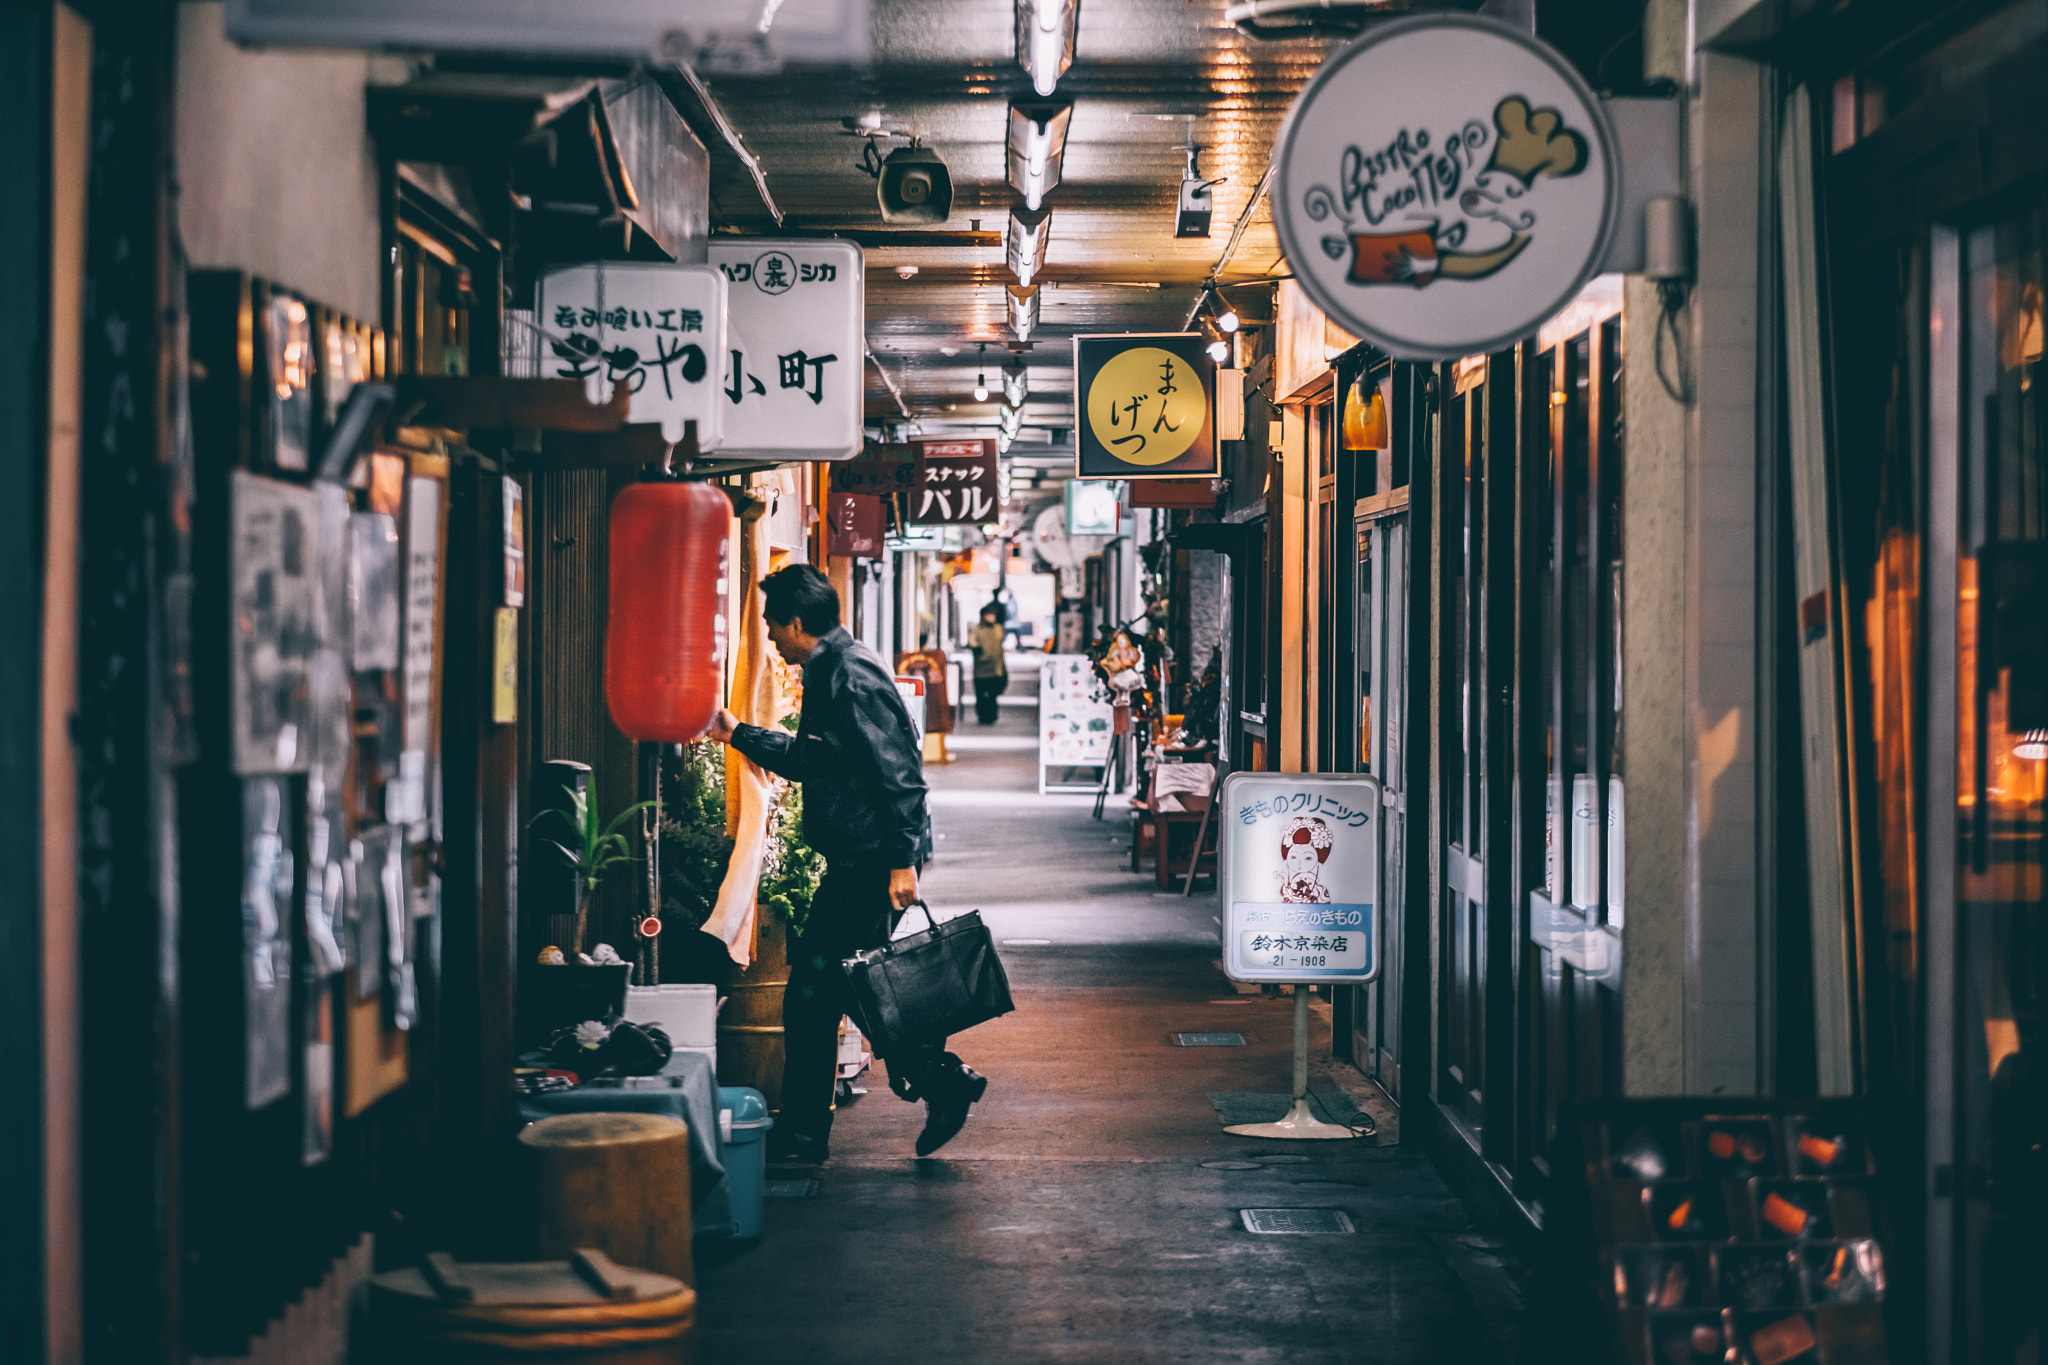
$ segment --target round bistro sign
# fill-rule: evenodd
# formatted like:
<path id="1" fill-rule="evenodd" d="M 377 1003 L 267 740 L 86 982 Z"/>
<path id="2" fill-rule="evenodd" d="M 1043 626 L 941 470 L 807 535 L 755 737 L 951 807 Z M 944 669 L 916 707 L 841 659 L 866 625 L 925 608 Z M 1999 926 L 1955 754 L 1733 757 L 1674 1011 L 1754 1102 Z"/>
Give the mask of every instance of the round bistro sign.
<path id="1" fill-rule="evenodd" d="M 1274 216 L 1281 246 L 1303 290 L 1335 322 L 1399 358 L 1451 359 L 1500 349 L 1535 331 L 1579 292 L 1605 254 L 1619 199 L 1619 164 L 1612 133 L 1596 98 L 1564 58 L 1540 41 L 1487 19 L 1445 15 L 1402 20 L 1371 31 L 1330 58 L 1299 96 L 1282 131 L 1274 189 Z"/>

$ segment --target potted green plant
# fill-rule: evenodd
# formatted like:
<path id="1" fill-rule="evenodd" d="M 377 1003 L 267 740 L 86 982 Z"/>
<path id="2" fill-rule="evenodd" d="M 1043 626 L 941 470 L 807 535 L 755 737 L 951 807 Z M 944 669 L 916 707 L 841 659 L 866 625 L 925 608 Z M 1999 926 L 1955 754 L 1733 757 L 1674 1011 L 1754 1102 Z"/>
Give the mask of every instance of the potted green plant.
<path id="1" fill-rule="evenodd" d="M 568 826 L 571 842 L 543 840 L 544 845 L 559 854 L 575 878 L 577 903 L 570 952 L 577 955 L 584 951 L 589 908 L 596 891 L 611 871 L 633 861 L 630 845 L 624 831 L 629 821 L 655 803 L 641 800 L 620 812 L 608 823 L 603 822 L 587 790 L 571 788 L 568 794 L 569 808 L 544 811 L 529 824 L 530 829 L 551 817 Z"/>

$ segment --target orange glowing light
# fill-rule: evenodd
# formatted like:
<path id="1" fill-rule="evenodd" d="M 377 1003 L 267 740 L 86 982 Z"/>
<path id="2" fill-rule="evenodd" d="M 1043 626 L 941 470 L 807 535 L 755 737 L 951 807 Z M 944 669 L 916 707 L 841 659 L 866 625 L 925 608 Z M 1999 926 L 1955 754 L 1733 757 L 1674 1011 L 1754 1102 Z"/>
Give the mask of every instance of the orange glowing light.
<path id="1" fill-rule="evenodd" d="M 1765 1198 L 1761 1209 L 1762 1217 L 1773 1227 L 1788 1236 L 1799 1236 L 1804 1230 L 1811 1217 L 1810 1213 L 1773 1192 Z"/>

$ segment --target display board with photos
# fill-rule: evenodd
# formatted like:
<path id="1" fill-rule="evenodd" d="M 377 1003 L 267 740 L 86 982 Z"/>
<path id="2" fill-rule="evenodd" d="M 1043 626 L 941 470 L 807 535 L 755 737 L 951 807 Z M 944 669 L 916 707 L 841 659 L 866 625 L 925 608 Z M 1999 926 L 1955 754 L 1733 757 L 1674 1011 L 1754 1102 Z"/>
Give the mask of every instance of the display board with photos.
<path id="1" fill-rule="evenodd" d="M 1861 1109 L 1848 1102 L 1777 1103 L 1722 1099 L 1608 1102 L 1585 1106 L 1561 1121 L 1556 1167 L 1569 1190 L 1572 1172 L 1583 1172 L 1582 1196 L 1547 1200 L 1563 1245 L 1578 1242 L 1577 1271 L 1609 1328 L 1609 1359 L 1634 1365 L 1718 1365 L 1731 1360 L 1763 1365 L 1880 1365 L 1889 1360 L 1884 1319 L 1887 1274 L 1876 1160 Z M 1551 1297 L 1559 1305 L 1585 1299 L 1567 1290 Z"/>
<path id="2" fill-rule="evenodd" d="M 1040 671 L 1039 730 L 1039 791 L 1096 790 L 1096 782 L 1076 786 L 1055 776 L 1070 768 L 1104 767 L 1110 762 L 1114 733 L 1114 706 L 1110 693 L 1097 676 L 1090 660 L 1084 654 L 1054 654 L 1046 656 Z"/>

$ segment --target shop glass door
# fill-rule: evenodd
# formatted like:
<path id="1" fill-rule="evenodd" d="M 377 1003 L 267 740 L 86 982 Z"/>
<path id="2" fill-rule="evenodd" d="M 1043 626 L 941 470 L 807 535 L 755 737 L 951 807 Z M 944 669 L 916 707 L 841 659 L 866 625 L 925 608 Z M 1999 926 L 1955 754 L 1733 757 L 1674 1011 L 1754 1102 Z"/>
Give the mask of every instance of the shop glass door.
<path id="1" fill-rule="evenodd" d="M 2048 1042 L 2048 899 L 2043 797 L 2048 775 L 2048 408 L 2044 401 L 2044 247 L 2048 247 L 2048 210 L 2040 207 L 1962 231 L 1935 229 L 1931 254 L 1929 513 L 1930 734 L 1927 923 L 1929 1129 L 1929 1358 L 2003 1365 L 2040 1360 L 2043 1331 L 2041 1287 L 2048 1279 L 2040 1227 L 2048 1212 Z"/>
<path id="2" fill-rule="evenodd" d="M 1408 577 L 1408 516 L 1401 513 L 1356 520 L 1358 582 L 1355 656 L 1359 675 L 1360 769 L 1379 777 L 1383 785 L 1382 962 L 1389 966 L 1367 990 L 1362 1024 L 1370 1049 L 1359 1065 L 1398 1101 L 1401 1097 L 1399 1068 L 1403 946 L 1403 909 L 1406 903 L 1405 854 L 1407 803 L 1402 718 L 1405 713 Z"/>

